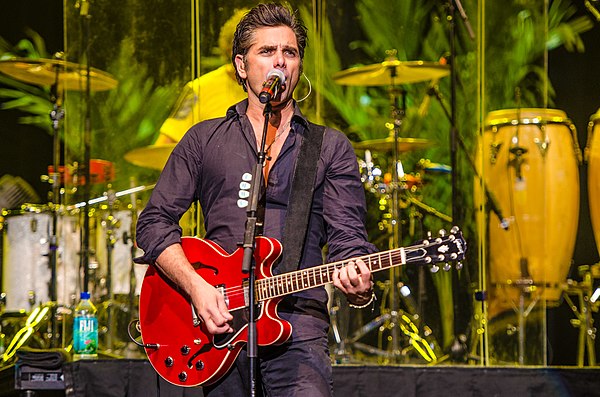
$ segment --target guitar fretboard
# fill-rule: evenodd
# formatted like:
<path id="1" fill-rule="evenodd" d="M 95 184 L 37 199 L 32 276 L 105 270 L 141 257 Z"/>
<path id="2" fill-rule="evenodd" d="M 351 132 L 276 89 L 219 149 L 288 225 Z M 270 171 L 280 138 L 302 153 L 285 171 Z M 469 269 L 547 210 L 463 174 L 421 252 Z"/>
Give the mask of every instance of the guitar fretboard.
<path id="1" fill-rule="evenodd" d="M 395 266 L 403 265 L 419 256 L 419 249 L 414 247 L 409 249 L 403 248 L 368 255 L 343 261 L 335 262 L 282 274 L 265 279 L 257 280 L 256 284 L 256 296 L 258 301 L 262 301 L 285 295 L 328 284 L 333 282 L 333 274 L 335 270 L 347 266 L 350 261 L 358 259 L 362 259 L 372 272 L 380 271 Z"/>

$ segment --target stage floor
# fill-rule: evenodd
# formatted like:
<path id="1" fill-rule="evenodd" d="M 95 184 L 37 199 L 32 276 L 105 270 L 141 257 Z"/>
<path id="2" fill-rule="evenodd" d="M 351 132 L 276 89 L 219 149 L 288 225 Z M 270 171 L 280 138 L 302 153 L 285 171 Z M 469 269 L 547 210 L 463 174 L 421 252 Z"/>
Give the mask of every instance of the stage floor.
<path id="1" fill-rule="evenodd" d="M 416 397 L 439 396 L 470 397 L 506 396 L 510 397 L 531 396 L 557 397 L 574 396 L 600 396 L 600 368 L 523 368 L 456 366 L 417 367 L 413 366 L 369 366 L 335 365 L 334 370 L 334 396 L 346 397 L 397 396 Z M 71 362 L 63 365 L 64 389 L 42 390 L 45 383 L 55 388 L 56 383 L 51 384 L 39 377 L 37 381 L 21 382 L 37 392 L 36 396 L 91 396 L 95 397 L 154 396 L 166 397 L 203 396 L 201 388 L 182 388 L 171 385 L 158 377 L 147 360 L 134 360 L 120 359 Z M 19 396 L 23 389 L 15 388 L 15 367 L 9 367 L 0 371 L 0 396 Z"/>

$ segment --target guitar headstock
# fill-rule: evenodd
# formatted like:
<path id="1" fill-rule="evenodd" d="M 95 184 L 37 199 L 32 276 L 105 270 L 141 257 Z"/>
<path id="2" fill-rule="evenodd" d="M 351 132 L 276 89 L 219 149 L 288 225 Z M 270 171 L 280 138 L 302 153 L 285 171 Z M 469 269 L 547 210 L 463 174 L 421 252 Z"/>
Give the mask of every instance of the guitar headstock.
<path id="1" fill-rule="evenodd" d="M 465 254 L 467 246 L 461 231 L 457 226 L 454 226 L 449 233 L 442 229 L 438 232 L 438 237 L 430 236 L 421 242 L 419 248 L 425 252 L 420 259 L 424 264 L 430 265 L 430 270 L 434 273 L 440 270 L 438 263 L 443 263 L 443 270 L 448 271 L 452 268 L 451 263 L 455 263 L 456 269 L 461 269 L 462 265 L 461 261 L 465 258 Z"/>

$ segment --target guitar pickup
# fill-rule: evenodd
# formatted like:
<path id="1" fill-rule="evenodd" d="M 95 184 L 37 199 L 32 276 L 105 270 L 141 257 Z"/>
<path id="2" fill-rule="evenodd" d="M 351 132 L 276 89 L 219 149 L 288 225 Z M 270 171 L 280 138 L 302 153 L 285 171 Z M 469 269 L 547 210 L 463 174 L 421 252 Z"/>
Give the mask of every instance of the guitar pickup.
<path id="1" fill-rule="evenodd" d="M 229 308 L 229 299 L 227 295 L 225 285 L 221 284 L 214 287 L 223 295 L 226 304 Z"/>
<path id="2" fill-rule="evenodd" d="M 249 282 L 246 278 L 242 283 L 243 289 L 244 299 L 244 303 L 245 307 L 248 307 L 249 305 Z"/>

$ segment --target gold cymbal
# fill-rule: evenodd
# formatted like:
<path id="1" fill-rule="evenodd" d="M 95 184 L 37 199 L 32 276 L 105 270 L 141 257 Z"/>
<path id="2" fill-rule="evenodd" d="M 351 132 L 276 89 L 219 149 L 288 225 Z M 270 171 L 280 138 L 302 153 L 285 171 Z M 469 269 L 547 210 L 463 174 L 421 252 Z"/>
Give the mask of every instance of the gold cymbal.
<path id="1" fill-rule="evenodd" d="M 164 167 L 171 153 L 176 145 L 174 142 L 170 144 L 152 145 L 134 149 L 126 153 L 124 157 L 126 161 L 138 166 L 158 170 L 162 170 Z"/>
<path id="2" fill-rule="evenodd" d="M 362 141 L 354 144 L 353 145 L 356 150 L 390 151 L 394 149 L 394 137 L 386 137 L 388 138 Z M 417 138 L 398 138 L 396 142 L 397 142 L 398 151 L 402 153 L 422 149 L 432 145 L 431 141 L 427 139 Z"/>
<path id="3" fill-rule="evenodd" d="M 400 61 L 394 59 L 375 64 L 363 66 L 355 67 L 335 73 L 332 77 L 335 82 L 341 85 L 364 86 L 377 86 L 401 84 L 408 84 L 442 78 L 450 73 L 449 66 L 438 62 L 418 61 Z"/>
<path id="4" fill-rule="evenodd" d="M 87 73 L 86 66 L 57 59 L 47 59 L 14 58 L 0 61 L 0 71 L 13 78 L 27 83 L 44 86 L 49 86 L 55 84 L 58 80 L 58 84 L 61 89 L 79 91 L 84 91 L 86 88 L 86 79 Z M 91 91 L 100 91 L 109 90 L 115 88 L 118 84 L 117 80 L 107 73 L 95 68 L 90 68 L 90 87 Z"/>

